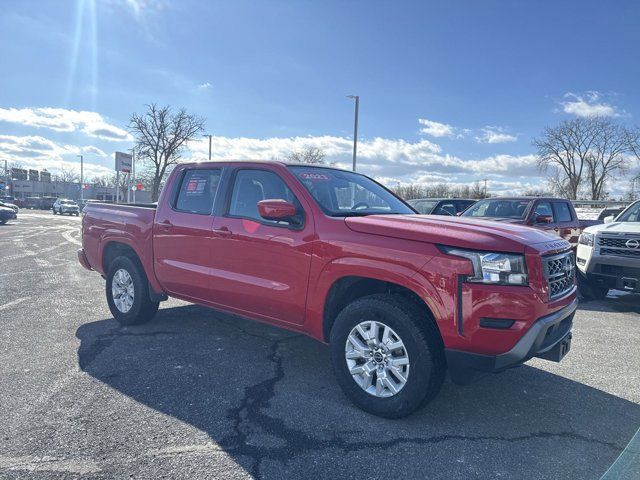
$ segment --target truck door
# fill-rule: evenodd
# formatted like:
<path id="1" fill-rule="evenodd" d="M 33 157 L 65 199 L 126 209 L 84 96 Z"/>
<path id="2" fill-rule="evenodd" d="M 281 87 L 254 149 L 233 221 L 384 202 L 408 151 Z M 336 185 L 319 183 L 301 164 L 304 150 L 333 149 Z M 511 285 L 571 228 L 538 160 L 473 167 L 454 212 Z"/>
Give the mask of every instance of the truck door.
<path id="1" fill-rule="evenodd" d="M 555 219 L 553 209 L 550 201 L 540 200 L 536 202 L 533 210 L 532 217 L 533 225 L 537 228 L 543 229 L 543 230 L 560 235 L 560 232 Z M 543 217 L 550 217 L 551 222 L 538 222 L 537 219 L 542 216 Z"/>
<path id="2" fill-rule="evenodd" d="M 203 168 L 190 168 L 178 173 L 175 180 L 174 193 L 168 201 L 160 203 L 156 214 L 153 232 L 153 241 L 155 264 L 155 272 L 159 282 L 168 293 L 184 298 L 198 300 L 206 300 L 209 294 L 208 286 L 210 275 L 211 250 L 213 215 L 213 205 L 217 193 L 221 175 L 221 169 Z"/>
<path id="3" fill-rule="evenodd" d="M 237 169 L 231 177 L 224 214 L 214 218 L 212 251 L 211 300 L 241 313 L 245 313 L 275 322 L 282 321 L 293 324 L 304 323 L 308 281 L 309 277 L 314 229 L 313 220 L 285 180 L 276 171 L 266 168 L 248 167 Z M 295 222 L 278 222 L 266 220 L 259 216 L 257 202 L 267 199 L 282 199 L 294 204 L 298 211 Z"/>
<path id="4" fill-rule="evenodd" d="M 554 214 L 560 236 L 570 242 L 573 246 L 577 246 L 578 237 L 580 233 L 579 228 L 579 222 L 574 213 L 572 208 L 567 201 L 555 201 L 553 204 Z"/>

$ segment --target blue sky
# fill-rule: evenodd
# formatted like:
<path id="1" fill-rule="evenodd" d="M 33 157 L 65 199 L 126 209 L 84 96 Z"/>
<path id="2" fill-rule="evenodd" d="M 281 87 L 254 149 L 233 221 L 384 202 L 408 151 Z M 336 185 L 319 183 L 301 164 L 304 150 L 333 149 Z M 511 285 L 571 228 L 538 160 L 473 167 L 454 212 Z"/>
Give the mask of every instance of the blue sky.
<path id="1" fill-rule="evenodd" d="M 325 148 L 331 161 L 349 165 L 354 104 L 344 96 L 355 93 L 361 96 L 360 129 L 362 171 L 389 183 L 448 181 L 460 183 L 487 177 L 494 192 L 512 192 L 543 181 L 535 168 L 531 140 L 546 126 L 577 115 L 601 114 L 614 116 L 631 126 L 640 123 L 639 71 L 640 6 L 637 2 L 535 1 L 384 2 L 380 1 L 193 1 L 134 0 L 20 1 L 0 0 L 0 159 L 40 168 L 72 167 L 84 153 L 90 175 L 106 173 L 113 163 L 113 152 L 132 147 L 126 127 L 129 116 L 151 102 L 182 107 L 207 118 L 207 131 L 215 135 L 214 151 L 216 158 L 272 158 L 309 144 Z M 185 157 L 203 158 L 207 149 L 205 140 L 192 144 Z"/>

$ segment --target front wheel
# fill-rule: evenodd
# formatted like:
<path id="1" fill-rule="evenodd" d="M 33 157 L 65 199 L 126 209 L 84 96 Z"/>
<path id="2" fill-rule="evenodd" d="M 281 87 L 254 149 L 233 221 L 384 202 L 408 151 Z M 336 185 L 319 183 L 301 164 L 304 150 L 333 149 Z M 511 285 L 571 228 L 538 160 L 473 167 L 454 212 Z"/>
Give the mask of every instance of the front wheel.
<path id="1" fill-rule="evenodd" d="M 399 418 L 410 414 L 435 397 L 441 388 L 446 370 L 446 364 L 441 337 L 433 319 L 421 309 L 408 302 L 402 302 L 390 295 L 376 294 L 359 299 L 350 304 L 338 315 L 332 329 L 330 343 L 333 368 L 339 384 L 347 397 L 360 408 L 375 415 L 388 418 Z"/>
<path id="2" fill-rule="evenodd" d="M 152 319 L 159 307 L 159 303 L 151 300 L 149 294 L 148 281 L 142 267 L 138 261 L 126 256 L 115 257 L 111 263 L 106 283 L 106 291 L 107 301 L 111 312 L 116 320 L 122 325 L 133 325 L 145 323 Z"/>

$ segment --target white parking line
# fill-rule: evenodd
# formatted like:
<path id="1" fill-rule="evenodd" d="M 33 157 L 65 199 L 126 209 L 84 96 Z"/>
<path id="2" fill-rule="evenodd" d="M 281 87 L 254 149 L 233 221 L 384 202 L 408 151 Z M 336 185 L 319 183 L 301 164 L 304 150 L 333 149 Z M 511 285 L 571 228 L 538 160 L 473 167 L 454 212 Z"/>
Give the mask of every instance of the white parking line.
<path id="1" fill-rule="evenodd" d="M 4 310 L 11 307 L 21 303 L 31 298 L 29 297 L 21 297 L 10 302 L 0 305 L 0 311 Z"/>

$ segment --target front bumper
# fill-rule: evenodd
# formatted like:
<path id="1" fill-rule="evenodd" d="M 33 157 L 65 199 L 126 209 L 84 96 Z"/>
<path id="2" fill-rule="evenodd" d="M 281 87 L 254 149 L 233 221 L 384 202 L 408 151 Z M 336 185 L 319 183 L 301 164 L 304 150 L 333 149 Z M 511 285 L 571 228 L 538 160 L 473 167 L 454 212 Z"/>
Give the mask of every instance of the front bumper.
<path id="1" fill-rule="evenodd" d="M 589 283 L 602 287 L 627 291 L 640 292 L 640 258 L 628 256 L 605 255 L 601 254 L 600 248 L 583 245 L 579 245 L 577 252 L 577 267 L 584 276 L 588 279 Z"/>
<path id="2" fill-rule="evenodd" d="M 464 384 L 468 383 L 481 373 L 499 372 L 519 365 L 534 357 L 542 358 L 558 362 L 568 351 L 571 338 L 571 331 L 573 319 L 578 303 L 577 298 L 563 308 L 549 315 L 539 318 L 510 350 L 504 353 L 496 355 L 487 355 L 468 352 L 452 349 L 445 349 L 446 357 L 451 378 L 456 383 Z"/>
<path id="3" fill-rule="evenodd" d="M 93 269 L 90 264 L 83 249 L 79 249 L 77 252 L 79 263 L 86 269 L 91 271 Z"/>

